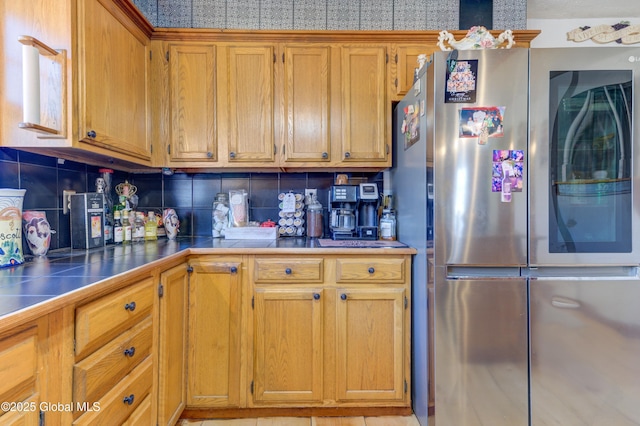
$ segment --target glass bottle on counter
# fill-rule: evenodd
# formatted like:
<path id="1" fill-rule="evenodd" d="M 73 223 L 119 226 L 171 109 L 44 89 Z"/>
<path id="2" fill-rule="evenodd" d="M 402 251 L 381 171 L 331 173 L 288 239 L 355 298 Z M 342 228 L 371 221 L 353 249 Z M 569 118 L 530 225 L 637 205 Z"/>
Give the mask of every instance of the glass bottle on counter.
<path id="1" fill-rule="evenodd" d="M 396 240 L 396 218 L 394 210 L 390 209 L 383 209 L 383 213 L 380 222 L 380 240 Z"/>
<path id="2" fill-rule="evenodd" d="M 144 212 L 135 212 L 135 219 L 133 227 L 133 242 L 135 243 L 144 241 L 145 237 L 145 231 Z"/>
<path id="3" fill-rule="evenodd" d="M 157 229 L 158 227 L 154 212 L 149 210 L 147 220 L 144 227 L 144 239 L 147 241 L 152 241 L 157 240 Z"/>
<path id="4" fill-rule="evenodd" d="M 121 220 L 121 212 L 117 209 L 114 213 L 113 236 L 114 244 L 119 245 L 123 244 L 124 236 L 124 232 Z"/>
<path id="5" fill-rule="evenodd" d="M 313 196 L 307 208 L 307 236 L 311 238 L 319 238 L 323 236 L 323 221 L 322 206 L 317 200 L 316 196 Z"/>
<path id="6" fill-rule="evenodd" d="M 128 211 L 125 210 L 121 212 L 121 219 L 123 231 L 123 244 L 130 244 L 132 241 L 132 226 L 130 222 L 129 223 L 129 218 Z"/>

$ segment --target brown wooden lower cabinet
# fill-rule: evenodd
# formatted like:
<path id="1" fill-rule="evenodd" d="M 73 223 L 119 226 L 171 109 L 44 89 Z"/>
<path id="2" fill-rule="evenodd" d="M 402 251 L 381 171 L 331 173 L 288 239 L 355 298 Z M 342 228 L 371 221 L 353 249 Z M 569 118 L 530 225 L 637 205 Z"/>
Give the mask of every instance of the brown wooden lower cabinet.
<path id="1" fill-rule="evenodd" d="M 52 424 L 176 424 L 179 418 L 246 417 L 290 415 L 359 415 L 410 414 L 410 298 L 411 254 L 390 254 L 382 251 L 365 256 L 325 254 L 287 254 L 185 255 L 115 279 L 43 316 L 0 324 L 0 400 L 38 409 L 0 411 L 0 424 L 36 424 L 42 420 Z M 41 410 L 42 404 L 68 404 L 66 409 Z"/>
<path id="2" fill-rule="evenodd" d="M 187 376 L 187 406 L 211 408 L 218 407 L 240 407 L 241 337 L 242 318 L 240 314 L 242 288 L 242 259 L 237 257 L 203 256 L 190 259 L 189 266 L 191 270 L 189 281 L 189 292 Z"/>

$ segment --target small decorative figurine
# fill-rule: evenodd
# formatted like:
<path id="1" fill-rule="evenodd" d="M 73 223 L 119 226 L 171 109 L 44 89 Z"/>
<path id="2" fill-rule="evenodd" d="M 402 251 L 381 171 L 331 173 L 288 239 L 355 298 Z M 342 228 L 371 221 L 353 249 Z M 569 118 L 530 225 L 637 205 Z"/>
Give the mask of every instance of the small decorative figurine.
<path id="1" fill-rule="evenodd" d="M 179 230 L 180 223 L 177 215 L 174 209 L 165 209 L 163 212 L 163 216 L 162 218 L 166 232 L 167 238 L 171 240 L 175 239 Z"/>
<path id="2" fill-rule="evenodd" d="M 115 189 L 119 197 L 119 202 L 123 205 L 125 210 L 134 210 L 137 206 L 138 201 L 138 197 L 136 194 L 137 190 L 136 186 L 131 184 L 125 180 L 125 182 L 117 185 Z"/>

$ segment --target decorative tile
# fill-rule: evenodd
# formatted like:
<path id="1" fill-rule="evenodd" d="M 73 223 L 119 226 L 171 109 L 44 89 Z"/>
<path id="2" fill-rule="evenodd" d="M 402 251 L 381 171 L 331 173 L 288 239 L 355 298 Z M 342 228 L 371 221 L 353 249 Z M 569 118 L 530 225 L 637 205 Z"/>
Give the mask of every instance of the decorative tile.
<path id="1" fill-rule="evenodd" d="M 147 19 L 154 26 L 158 26 L 158 7 L 157 9 L 158 4 L 157 0 L 135 0 L 133 2 L 138 9 Z"/>
<path id="2" fill-rule="evenodd" d="M 394 6 L 392 0 L 360 0 L 360 30 L 393 30 L 393 25 Z"/>
<path id="3" fill-rule="evenodd" d="M 394 0 L 394 7 L 393 16 L 394 20 L 393 25 L 393 29 L 398 30 L 426 30 L 427 26 L 427 2 L 417 2 L 413 0 Z"/>
<path id="4" fill-rule="evenodd" d="M 192 5 L 192 24 L 193 28 L 226 28 L 227 20 L 227 0 L 193 0 Z"/>
<path id="5" fill-rule="evenodd" d="M 358 30 L 360 27 L 360 1 L 358 0 L 351 1 L 337 0 L 327 0 L 327 30 Z"/>
<path id="6" fill-rule="evenodd" d="M 211 209 L 216 194 L 221 191 L 221 183 L 220 179 L 205 180 L 201 179 L 193 179 L 193 190 L 194 194 L 193 205 L 195 207 L 207 207 Z"/>
<path id="7" fill-rule="evenodd" d="M 235 1 L 227 1 L 227 28 L 234 29 L 260 29 L 260 0 L 239 0 Z"/>
<path id="8" fill-rule="evenodd" d="M 527 29 L 527 0 L 493 0 L 493 28 L 500 30 L 507 29 L 518 30 Z"/>
<path id="9" fill-rule="evenodd" d="M 459 28 L 459 1 L 441 0 L 431 0 L 427 2 L 427 30 L 454 30 Z"/>
<path id="10" fill-rule="evenodd" d="M 327 4 L 326 0 L 295 0 L 293 3 L 293 29 L 298 30 L 306 29 L 311 30 L 327 30 Z"/>
<path id="11" fill-rule="evenodd" d="M 289 29 L 293 28 L 293 0 L 260 0 L 260 29 Z"/>
<path id="12" fill-rule="evenodd" d="M 158 14 L 158 27 L 192 28 L 192 4 L 191 0 L 157 0 Z"/>
<path id="13" fill-rule="evenodd" d="M 0 188 L 10 188 L 19 189 L 19 170 L 17 162 L 0 161 Z"/>

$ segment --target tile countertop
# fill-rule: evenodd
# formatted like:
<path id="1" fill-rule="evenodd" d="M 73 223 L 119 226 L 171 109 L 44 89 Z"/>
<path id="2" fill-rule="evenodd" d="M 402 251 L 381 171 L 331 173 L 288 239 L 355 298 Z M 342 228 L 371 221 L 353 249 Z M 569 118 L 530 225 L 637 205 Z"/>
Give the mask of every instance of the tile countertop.
<path id="1" fill-rule="evenodd" d="M 8 315 L 87 288 L 106 280 L 117 279 L 119 275 L 133 272 L 135 269 L 166 258 L 183 254 L 187 250 L 193 254 L 253 254 L 300 253 L 312 250 L 321 254 L 334 254 L 338 251 L 349 253 L 366 250 L 400 250 L 396 248 L 350 248 L 346 249 L 334 248 L 320 248 L 317 241 L 304 238 L 282 238 L 274 240 L 229 240 L 206 237 L 180 238 L 173 241 L 161 238 L 156 242 L 149 242 L 120 246 L 109 245 L 104 248 L 85 250 L 62 249 L 49 252 L 46 257 L 27 256 L 24 264 L 13 267 L 0 268 L 0 319 Z M 416 250 L 406 247 L 402 251 L 413 254 Z"/>

